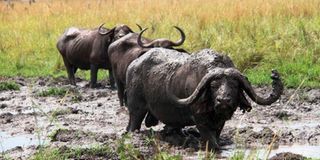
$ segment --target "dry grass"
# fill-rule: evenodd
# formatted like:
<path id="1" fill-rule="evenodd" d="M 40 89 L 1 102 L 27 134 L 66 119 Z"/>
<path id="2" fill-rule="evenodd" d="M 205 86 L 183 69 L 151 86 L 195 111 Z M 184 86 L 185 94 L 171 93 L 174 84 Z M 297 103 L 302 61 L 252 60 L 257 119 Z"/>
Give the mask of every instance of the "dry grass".
<path id="1" fill-rule="evenodd" d="M 85 28 L 93 28 L 104 22 L 108 28 L 122 23 L 127 24 L 137 31 L 136 23 L 152 29 L 145 35 L 152 38 L 165 37 L 177 39 L 179 35 L 171 26 L 178 25 L 186 31 L 187 39 L 183 47 L 190 51 L 197 51 L 203 48 L 212 48 L 230 55 L 239 69 L 246 72 L 253 83 L 262 84 L 269 82 L 269 72 L 273 67 L 281 71 L 287 86 L 298 87 L 302 77 L 308 77 L 304 86 L 319 86 L 320 69 L 319 65 L 320 49 L 320 1 L 316 0 L 215 0 L 133 0 L 127 1 L 121 0 L 39 0 L 34 4 L 14 2 L 10 7 L 5 1 L 0 1 L 0 57 L 1 65 L 0 75 L 7 76 L 23 75 L 28 76 L 53 75 L 53 76 L 66 75 L 62 61 L 55 45 L 57 39 L 64 30 L 71 26 L 77 26 Z"/>

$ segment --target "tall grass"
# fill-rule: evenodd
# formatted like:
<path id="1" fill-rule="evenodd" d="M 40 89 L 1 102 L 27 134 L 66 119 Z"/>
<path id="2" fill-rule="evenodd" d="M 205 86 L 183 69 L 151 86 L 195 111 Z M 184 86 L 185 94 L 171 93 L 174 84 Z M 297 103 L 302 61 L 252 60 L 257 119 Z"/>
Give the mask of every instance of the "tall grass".
<path id="1" fill-rule="evenodd" d="M 192 52 L 205 48 L 211 48 L 229 55 L 233 60 L 238 68 L 245 73 L 254 84 L 264 84 L 269 83 L 270 70 L 274 68 L 279 70 L 283 77 L 285 84 L 289 87 L 297 87 L 303 78 L 307 78 L 303 86 L 320 87 L 320 1 L 316 0 L 218 0 L 137 0 L 127 1 L 105 0 L 40 0 L 33 4 L 15 2 L 11 7 L 1 0 L 0 8 L 0 76 L 14 76 L 18 75 L 29 76 L 39 76 L 50 75 L 55 76 L 66 75 L 62 60 L 55 46 L 58 37 L 67 27 L 74 26 L 86 28 L 94 28 L 105 22 L 107 27 L 111 28 L 117 24 L 127 24 L 137 31 L 135 23 L 151 28 L 146 35 L 151 38 L 167 37 L 174 40 L 179 38 L 179 34 L 173 29 L 172 25 L 178 25 L 186 31 L 187 39 L 183 47 Z M 79 74 L 86 76 L 87 72 Z"/>

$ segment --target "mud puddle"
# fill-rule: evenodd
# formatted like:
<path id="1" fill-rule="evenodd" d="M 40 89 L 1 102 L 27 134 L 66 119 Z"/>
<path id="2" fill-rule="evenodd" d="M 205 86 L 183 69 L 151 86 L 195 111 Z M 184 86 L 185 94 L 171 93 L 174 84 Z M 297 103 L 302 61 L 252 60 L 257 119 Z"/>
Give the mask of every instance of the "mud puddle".
<path id="1" fill-rule="evenodd" d="M 286 146 L 278 146 L 280 147 L 276 149 L 271 151 L 270 156 L 271 157 L 279 153 L 286 152 L 290 152 L 295 154 L 299 154 L 305 157 L 312 158 L 320 158 L 320 147 L 319 145 L 317 146 L 304 145 L 300 145 L 296 144 L 298 145 Z"/>
<path id="2" fill-rule="evenodd" d="M 306 144 L 302 145 L 298 144 L 295 144 L 291 145 L 281 145 L 276 148 L 274 148 L 269 151 L 268 149 L 269 145 L 264 148 L 241 149 L 240 149 L 235 146 L 236 145 L 223 146 L 221 151 L 222 152 L 218 154 L 218 157 L 223 158 L 227 158 L 235 154 L 240 152 L 244 153 L 245 158 L 246 157 L 252 157 L 252 156 L 256 157 L 260 159 L 264 159 L 273 157 L 281 153 L 289 153 L 301 155 L 301 156 L 309 158 L 319 158 L 320 156 L 320 146 L 314 146 Z"/>
<path id="3" fill-rule="evenodd" d="M 68 85 L 68 80 L 64 78 L 14 78 L 1 80 L 17 82 L 20 86 L 20 91 L 0 91 L 0 147 L 0 152 L 5 151 L 5 155 L 14 159 L 29 159 L 36 151 L 39 144 L 37 136 L 39 133 L 43 139 L 47 139 L 45 146 L 57 148 L 65 147 L 72 148 L 76 146 L 87 146 L 108 144 L 108 146 L 115 146 L 123 136 L 128 122 L 128 110 L 124 107 L 120 107 L 116 91 L 110 89 L 105 81 L 100 82 L 102 87 L 94 89 L 86 87 L 87 81 L 78 79 L 76 87 Z M 313 158 L 320 158 L 320 89 L 301 89 L 294 95 L 295 89 L 286 89 L 280 101 L 268 106 L 260 106 L 252 103 L 252 111 L 244 114 L 238 110 L 226 124 L 221 134 L 221 143 L 222 151 L 216 158 L 224 159 L 233 155 L 239 146 L 248 154 L 254 151 L 264 152 L 272 142 L 274 147 L 269 157 L 281 152 L 290 152 Z M 197 159 L 205 152 L 197 146 L 199 139 L 193 137 L 189 139 L 174 137 L 156 138 L 161 150 L 180 155 L 185 159 Z M 132 135 L 130 142 L 146 159 L 152 158 L 158 146 L 154 147 L 150 144 L 149 129 L 142 124 L 141 132 Z M 39 91 L 48 90 L 48 88 L 67 88 L 70 92 L 63 96 L 49 95 L 45 97 L 37 96 Z M 267 87 L 255 88 L 261 96 L 271 90 Z M 151 128 L 156 134 L 161 132 L 164 124 Z M 190 144 L 185 144 L 186 139 Z M 57 135 L 52 137 L 53 133 Z"/>
<path id="4" fill-rule="evenodd" d="M 35 145 L 43 144 L 44 141 L 37 139 L 35 136 L 31 135 L 8 135 L 8 134 L 4 132 L 0 132 L 0 153 L 18 147 L 25 148 L 30 146 Z"/>

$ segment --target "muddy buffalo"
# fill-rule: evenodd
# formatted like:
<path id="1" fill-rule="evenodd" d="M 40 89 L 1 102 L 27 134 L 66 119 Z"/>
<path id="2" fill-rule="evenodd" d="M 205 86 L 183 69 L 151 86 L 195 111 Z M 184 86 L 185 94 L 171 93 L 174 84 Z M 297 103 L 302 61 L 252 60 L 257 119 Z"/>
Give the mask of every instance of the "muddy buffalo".
<path id="1" fill-rule="evenodd" d="M 172 50 L 155 48 L 149 51 L 131 63 L 127 71 L 126 87 L 127 97 L 127 103 L 130 117 L 127 129 L 129 131 L 139 130 L 142 122 L 147 112 L 149 112 L 157 119 L 167 125 L 178 128 L 186 126 L 196 125 L 203 140 L 208 142 L 210 148 L 217 149 L 219 137 L 226 120 L 231 118 L 237 107 L 250 109 L 250 105 L 243 93 L 245 93 L 256 103 L 262 105 L 269 105 L 278 100 L 283 90 L 283 85 L 277 71 L 272 71 L 272 85 L 273 89 L 270 95 L 266 98 L 262 98 L 256 94 L 247 78 L 236 69 L 229 57 L 217 53 L 211 50 L 204 50 L 192 55 Z"/>
<path id="2" fill-rule="evenodd" d="M 133 32 L 128 26 L 124 25 L 119 25 L 111 29 L 104 28 L 102 24 L 99 28 L 91 29 L 81 29 L 73 27 L 67 29 L 59 39 L 57 43 L 57 47 L 59 51 L 63 58 L 64 63 L 67 70 L 69 80 L 72 85 L 76 85 L 74 75 L 78 69 L 89 70 L 89 68 L 91 72 L 90 81 L 90 87 L 96 87 L 98 69 L 109 69 L 109 76 L 111 87 L 114 88 L 114 82 L 112 74 L 110 62 L 107 53 L 108 48 L 111 43 L 127 34 Z"/>
<path id="3" fill-rule="evenodd" d="M 152 48 L 157 47 L 167 48 L 171 48 L 182 45 L 185 40 L 185 34 L 180 28 L 175 26 L 175 28 L 179 31 L 181 35 L 181 39 L 176 42 L 171 41 L 167 39 L 158 39 L 152 40 L 142 37 L 143 32 L 147 30 L 145 28 L 140 34 L 134 33 L 130 33 L 114 42 L 109 46 L 108 53 L 111 64 L 113 75 L 114 76 L 118 91 L 118 96 L 120 101 L 120 105 L 123 106 L 124 104 L 124 93 L 126 74 L 127 68 L 131 62 Z"/>

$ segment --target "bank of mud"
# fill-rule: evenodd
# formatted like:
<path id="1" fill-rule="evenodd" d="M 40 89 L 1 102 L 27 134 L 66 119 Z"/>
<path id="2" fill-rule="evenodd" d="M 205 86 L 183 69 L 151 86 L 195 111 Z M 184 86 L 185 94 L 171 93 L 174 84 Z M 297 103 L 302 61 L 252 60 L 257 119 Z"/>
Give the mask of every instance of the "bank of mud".
<path id="1" fill-rule="evenodd" d="M 168 134 L 162 131 L 164 124 L 148 129 L 142 125 L 141 132 L 128 135 L 124 135 L 128 119 L 128 113 L 125 107 L 120 107 L 116 91 L 110 89 L 105 81 L 101 81 L 103 87 L 92 89 L 87 87 L 87 81 L 77 79 L 77 87 L 69 86 L 66 78 L 19 78 L 1 79 L 1 81 L 13 81 L 21 86 L 19 91 L 0 91 L 0 147 L 3 157 L 7 157 L 27 159 L 40 150 L 39 144 L 48 148 L 56 148 L 63 152 L 69 151 L 75 148 L 89 148 L 93 146 L 106 146 L 111 151 L 100 155 L 90 155 L 90 149 L 83 150 L 84 159 L 101 159 L 105 156 L 110 156 L 109 159 L 119 159 L 122 154 L 130 154 L 119 151 L 122 146 L 140 152 L 135 156 L 149 159 L 158 153 L 163 151 L 173 154 L 181 155 L 186 159 L 196 159 L 204 155 L 204 149 L 199 147 L 201 143 L 194 127 L 187 127 L 182 134 Z M 259 149 L 268 150 L 269 146 L 275 148 L 289 145 L 320 146 L 320 89 L 286 89 L 280 100 L 270 106 L 262 106 L 252 103 L 252 111 L 244 114 L 238 109 L 234 115 L 226 124 L 222 132 L 221 138 L 222 152 L 217 154 L 218 158 L 224 159 L 233 154 L 235 150 L 254 150 Z M 40 93 L 51 88 L 63 88 L 67 91 L 63 96 L 51 94 L 42 97 Z M 265 87 L 256 88 L 259 94 L 269 93 L 271 88 Z"/>

